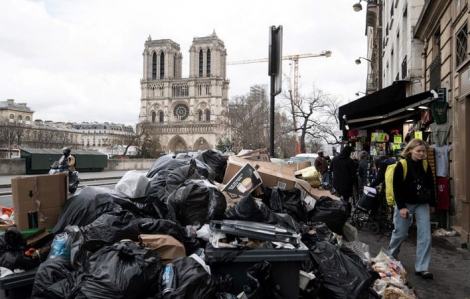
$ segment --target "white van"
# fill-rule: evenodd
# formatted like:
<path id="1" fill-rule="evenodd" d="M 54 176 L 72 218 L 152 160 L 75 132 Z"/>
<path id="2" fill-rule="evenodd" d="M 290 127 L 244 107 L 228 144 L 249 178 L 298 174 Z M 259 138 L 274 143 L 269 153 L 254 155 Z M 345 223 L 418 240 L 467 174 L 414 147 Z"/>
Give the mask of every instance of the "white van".
<path id="1" fill-rule="evenodd" d="M 318 155 L 317 153 L 302 153 L 297 155 L 293 158 L 291 163 L 293 164 L 307 161 L 311 163 L 311 166 L 314 166 L 314 162 Z"/>

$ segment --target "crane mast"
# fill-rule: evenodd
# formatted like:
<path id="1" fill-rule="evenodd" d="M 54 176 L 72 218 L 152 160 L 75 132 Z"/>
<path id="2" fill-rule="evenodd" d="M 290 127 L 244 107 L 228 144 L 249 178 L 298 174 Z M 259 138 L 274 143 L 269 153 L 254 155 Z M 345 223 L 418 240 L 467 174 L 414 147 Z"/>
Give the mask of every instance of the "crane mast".
<path id="1" fill-rule="evenodd" d="M 327 57 L 331 56 L 332 52 L 328 50 L 329 51 L 323 51 L 318 54 L 313 54 L 309 53 L 305 54 L 289 55 L 282 57 L 282 60 L 290 60 L 294 65 L 294 89 L 292 93 L 291 77 L 289 76 L 288 86 L 292 112 L 294 131 L 294 135 L 296 140 L 297 146 L 297 153 L 301 153 L 298 151 L 299 147 L 299 142 L 298 137 L 296 133 L 297 128 L 297 124 L 295 115 L 296 105 L 298 102 L 298 93 L 299 71 L 299 59 L 304 58 L 322 57 L 321 56 Z M 248 64 L 255 63 L 268 62 L 269 60 L 267 57 L 262 59 L 254 59 L 235 61 L 229 62 L 226 64 L 231 65 Z"/>

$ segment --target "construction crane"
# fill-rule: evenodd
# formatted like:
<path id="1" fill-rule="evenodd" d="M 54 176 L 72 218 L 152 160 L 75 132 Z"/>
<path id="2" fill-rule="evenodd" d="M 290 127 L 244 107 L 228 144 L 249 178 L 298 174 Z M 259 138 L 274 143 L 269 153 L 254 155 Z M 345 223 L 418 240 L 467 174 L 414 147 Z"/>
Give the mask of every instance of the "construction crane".
<path id="1" fill-rule="evenodd" d="M 296 132 L 297 128 L 296 124 L 295 111 L 296 106 L 293 104 L 298 102 L 298 93 L 299 71 L 299 58 L 308 58 L 319 57 L 323 56 L 329 58 L 333 52 L 329 51 L 323 51 L 319 54 L 313 54 L 309 53 L 305 54 L 289 55 L 282 57 L 282 60 L 290 60 L 294 65 L 294 93 L 292 96 L 291 76 L 288 77 L 288 89 L 291 101 L 292 117 L 293 117 L 294 133 Z M 263 59 L 254 59 L 237 61 L 227 62 L 228 65 L 248 64 L 255 63 L 267 62 L 269 61 L 268 57 Z M 299 142 L 297 134 L 295 134 L 296 141 L 297 145 L 296 153 L 300 153 L 299 148 L 300 150 Z"/>
<path id="2" fill-rule="evenodd" d="M 304 58 L 322 57 L 321 56 L 327 57 L 331 57 L 332 52 L 328 50 L 329 51 L 323 51 L 319 54 L 310 54 L 312 53 L 303 54 L 291 55 L 283 56 L 281 60 L 289 60 L 293 62 L 294 66 L 294 96 L 292 100 L 297 101 L 298 97 L 298 93 L 299 71 L 299 59 Z M 226 63 L 229 65 L 247 64 L 256 63 L 267 62 L 269 61 L 268 57 L 263 59 L 255 59 L 236 61 Z"/>

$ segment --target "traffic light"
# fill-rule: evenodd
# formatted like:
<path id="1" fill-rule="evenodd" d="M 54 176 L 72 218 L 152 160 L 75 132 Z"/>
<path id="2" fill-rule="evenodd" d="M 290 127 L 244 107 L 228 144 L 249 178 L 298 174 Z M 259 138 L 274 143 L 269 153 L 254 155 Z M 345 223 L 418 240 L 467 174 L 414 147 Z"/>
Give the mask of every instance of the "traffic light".
<path id="1" fill-rule="evenodd" d="M 282 44 L 283 28 L 281 24 L 277 27 L 273 26 L 270 27 L 269 48 L 269 63 L 268 76 L 274 76 L 274 95 L 280 94 L 282 90 Z"/>

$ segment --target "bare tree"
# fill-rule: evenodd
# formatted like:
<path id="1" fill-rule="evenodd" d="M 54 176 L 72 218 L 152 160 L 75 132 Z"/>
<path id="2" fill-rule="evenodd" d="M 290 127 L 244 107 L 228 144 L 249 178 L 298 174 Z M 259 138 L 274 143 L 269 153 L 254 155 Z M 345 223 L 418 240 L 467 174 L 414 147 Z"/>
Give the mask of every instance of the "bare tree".
<path id="1" fill-rule="evenodd" d="M 251 88 L 250 94 L 243 96 L 236 96 L 232 98 L 229 107 L 229 124 L 232 134 L 232 139 L 236 146 L 253 149 L 260 148 L 265 148 L 269 143 L 269 108 L 267 94 L 263 86 L 256 85 Z"/>
<path id="2" fill-rule="evenodd" d="M 287 109 L 296 119 L 296 127 L 291 129 L 296 132 L 294 133 L 299 135 L 299 139 L 301 152 L 306 152 L 306 145 L 309 144 L 312 150 L 318 150 L 320 145 L 319 140 L 323 140 L 328 144 L 337 144 L 341 143 L 339 135 L 337 114 L 338 116 L 339 99 L 337 96 L 326 93 L 322 90 L 314 87 L 312 91 L 308 96 L 299 93 L 297 101 L 291 101 L 290 95 L 283 94 L 284 104 L 284 109 Z"/>

